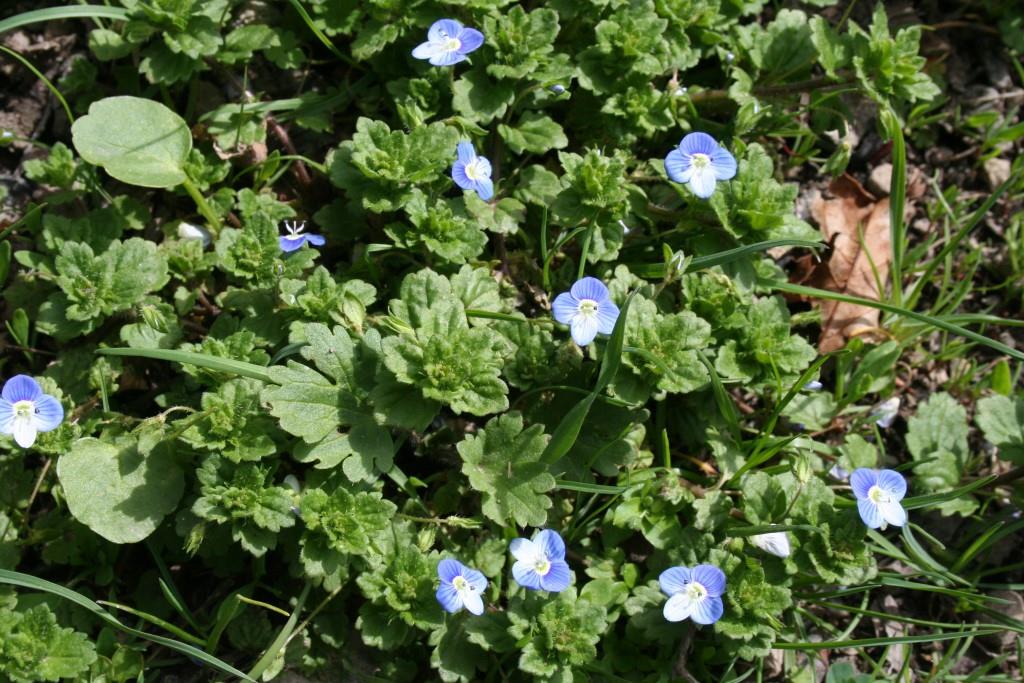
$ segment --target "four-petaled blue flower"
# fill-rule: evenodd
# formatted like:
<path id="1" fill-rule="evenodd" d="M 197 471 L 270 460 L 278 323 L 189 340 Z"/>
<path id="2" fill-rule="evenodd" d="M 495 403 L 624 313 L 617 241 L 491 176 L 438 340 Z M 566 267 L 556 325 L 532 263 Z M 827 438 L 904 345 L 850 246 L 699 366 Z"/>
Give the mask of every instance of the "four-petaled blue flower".
<path id="1" fill-rule="evenodd" d="M 492 168 L 489 160 L 476 154 L 473 144 L 467 141 L 462 141 L 457 144 L 457 158 L 452 167 L 451 175 L 456 184 L 462 189 L 475 191 L 481 199 L 486 201 L 491 199 L 493 195 L 493 183 L 491 179 Z"/>
<path id="2" fill-rule="evenodd" d="M 428 31 L 428 40 L 415 48 L 412 52 L 412 56 L 418 59 L 429 60 L 430 64 L 437 66 L 449 66 L 465 60 L 467 55 L 480 47 L 484 41 L 484 35 L 476 29 L 464 27 L 460 22 L 452 19 L 442 19 L 433 23 Z"/>
<path id="3" fill-rule="evenodd" d="M 715 623 L 723 614 L 724 608 L 721 596 L 726 590 L 726 577 L 719 568 L 708 564 L 699 564 L 692 569 L 685 567 L 675 567 L 665 570 L 659 577 L 660 589 L 669 597 L 662 610 L 667 621 L 676 622 L 690 618 L 696 623 L 706 625 Z"/>
<path id="4" fill-rule="evenodd" d="M 437 600 L 448 613 L 455 613 L 464 607 L 474 615 L 480 615 L 485 611 L 481 595 L 488 585 L 486 577 L 478 570 L 467 567 L 455 559 L 444 559 L 438 564 L 437 571 L 441 584 L 436 593 Z"/>
<path id="5" fill-rule="evenodd" d="M 12 435 L 18 445 L 25 448 L 31 447 L 34 443 L 38 432 L 47 432 L 57 428 L 63 420 L 64 414 L 63 407 L 57 399 L 44 393 L 41 387 L 33 378 L 26 375 L 17 375 L 6 381 L 0 393 L 0 434 Z"/>
<path id="6" fill-rule="evenodd" d="M 584 277 L 573 285 L 569 291 L 559 294 L 553 303 L 553 315 L 556 321 L 569 325 L 572 338 L 579 346 L 585 346 L 593 341 L 598 332 L 611 335 L 620 311 L 610 298 L 608 288 L 600 281 L 591 277 Z"/>
<path id="7" fill-rule="evenodd" d="M 287 252 L 292 252 L 298 250 L 304 243 L 308 243 L 314 246 L 321 246 L 325 244 L 325 238 L 321 235 L 310 233 L 304 233 L 305 225 L 305 221 L 284 221 L 284 225 L 289 234 L 279 237 L 279 244 L 282 251 Z"/>
<path id="8" fill-rule="evenodd" d="M 907 520 L 906 512 L 900 503 L 906 493 L 907 487 L 905 479 L 896 471 L 887 469 L 877 470 L 866 468 L 858 468 L 851 475 L 850 482 L 853 492 L 857 499 L 859 514 L 866 525 L 872 529 L 885 529 L 888 524 L 903 526 Z"/>
<path id="9" fill-rule="evenodd" d="M 534 590 L 541 589 L 551 592 L 560 592 L 570 585 L 572 574 L 565 560 L 565 543 L 558 533 L 544 528 L 533 539 L 517 538 L 512 541 L 509 548 L 516 561 L 512 567 L 513 576 L 517 583 L 525 588 Z"/>
<path id="10" fill-rule="evenodd" d="M 684 136 L 677 149 L 672 150 L 665 159 L 665 170 L 670 179 L 679 183 L 688 183 L 691 190 L 700 198 L 708 198 L 713 194 L 717 180 L 728 180 L 735 176 L 737 169 L 736 161 L 732 154 L 720 146 L 710 135 L 700 132 L 695 132 Z"/>

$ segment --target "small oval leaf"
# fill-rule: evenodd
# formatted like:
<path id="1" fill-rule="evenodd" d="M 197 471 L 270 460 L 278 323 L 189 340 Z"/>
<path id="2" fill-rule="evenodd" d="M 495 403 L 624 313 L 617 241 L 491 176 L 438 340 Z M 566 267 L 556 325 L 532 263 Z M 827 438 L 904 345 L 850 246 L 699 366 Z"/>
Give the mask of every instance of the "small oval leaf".
<path id="1" fill-rule="evenodd" d="M 72 141 L 79 155 L 88 162 L 101 166 L 114 178 L 128 184 L 156 188 L 171 188 L 187 180 L 184 165 L 192 146 L 192 138 L 188 127 L 182 118 L 159 102 L 131 96 L 118 96 L 101 99 L 90 105 L 88 114 L 75 122 L 72 127 Z"/>

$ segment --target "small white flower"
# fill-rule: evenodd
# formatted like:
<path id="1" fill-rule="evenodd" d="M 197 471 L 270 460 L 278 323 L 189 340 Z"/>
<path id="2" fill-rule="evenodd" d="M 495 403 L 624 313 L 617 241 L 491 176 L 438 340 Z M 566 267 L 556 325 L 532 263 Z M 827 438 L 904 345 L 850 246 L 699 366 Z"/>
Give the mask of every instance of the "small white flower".
<path id="1" fill-rule="evenodd" d="M 204 248 L 211 243 L 212 237 L 209 231 L 203 227 L 183 221 L 179 223 L 177 231 L 178 237 L 183 240 L 194 240 L 201 241 Z"/>
<path id="2" fill-rule="evenodd" d="M 788 536 L 785 532 L 770 532 L 768 533 L 751 536 L 749 539 L 753 545 L 773 555 L 783 558 L 788 557 L 791 552 L 791 548 Z"/>
<path id="3" fill-rule="evenodd" d="M 899 397 L 893 397 L 876 406 L 870 416 L 874 418 L 876 425 L 883 429 L 889 428 L 897 417 L 901 401 Z"/>
<path id="4" fill-rule="evenodd" d="M 838 481 L 846 481 L 850 476 L 848 471 L 836 463 L 832 467 L 828 472 L 830 476 Z"/>

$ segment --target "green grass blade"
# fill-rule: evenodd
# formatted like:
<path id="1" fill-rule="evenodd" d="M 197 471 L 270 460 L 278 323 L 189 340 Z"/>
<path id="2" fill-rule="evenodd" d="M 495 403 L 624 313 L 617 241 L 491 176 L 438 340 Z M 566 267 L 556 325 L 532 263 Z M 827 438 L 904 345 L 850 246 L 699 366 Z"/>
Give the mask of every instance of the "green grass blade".
<path id="1" fill-rule="evenodd" d="M 906 303 L 908 307 L 914 308 L 923 292 L 926 285 L 930 282 L 935 272 L 945 259 L 980 222 L 1003 194 L 1019 181 L 1019 170 L 994 190 L 992 194 L 978 207 L 968 220 L 952 238 L 948 240 L 941 250 L 932 257 L 924 272 L 917 282 Z M 941 197 L 941 190 L 936 194 Z"/>
<path id="2" fill-rule="evenodd" d="M 948 501 L 957 499 L 976 490 L 984 487 L 991 483 L 998 478 L 996 474 L 984 477 L 964 486 L 946 492 L 912 497 L 903 500 L 902 505 L 907 510 L 922 508 L 944 503 Z"/>
<path id="3" fill-rule="evenodd" d="M 761 252 L 780 247 L 795 247 L 818 248 L 823 247 L 822 242 L 797 239 L 776 239 L 746 245 L 708 255 L 692 258 L 689 262 L 686 272 L 692 272 L 732 262 L 754 253 Z M 639 277 L 650 279 L 661 279 L 665 277 L 665 263 L 656 263 L 654 264 L 629 264 L 630 270 Z"/>
<path id="4" fill-rule="evenodd" d="M 628 295 L 620 310 L 617 321 L 604 352 L 596 386 L 594 390 L 595 394 L 600 393 L 612 382 L 621 364 L 623 349 L 626 320 L 631 302 L 636 293 L 635 291 Z"/>
<path id="5" fill-rule="evenodd" d="M 290 3 L 319 41 L 326 47 L 339 59 L 352 67 L 361 68 L 357 63 L 338 49 L 333 43 L 317 26 L 302 4 L 299 0 L 290 0 Z"/>
<path id="6" fill-rule="evenodd" d="M 1024 360 L 1024 352 L 1012 348 L 1002 343 L 936 317 L 920 313 L 898 306 L 879 301 L 837 293 L 826 290 L 789 283 L 775 282 L 759 278 L 758 285 L 779 291 L 808 297 L 834 300 L 874 308 L 896 315 L 904 316 L 976 342 L 1019 360 Z"/>
<path id="7" fill-rule="evenodd" d="M 182 363 L 233 374 L 272 383 L 267 368 L 250 363 L 195 352 L 161 349 L 109 348 L 102 348 L 95 351 L 102 355 L 140 357 Z"/>
<path id="8" fill-rule="evenodd" d="M 1001 633 L 1003 629 L 990 628 L 970 631 L 960 631 L 949 633 L 943 633 L 858 639 L 833 641 L 811 642 L 784 642 L 776 641 L 771 647 L 786 650 L 814 650 L 837 649 L 868 647 L 908 643 L 922 643 L 953 640 L 969 637 L 983 636 Z"/>
<path id="9" fill-rule="evenodd" d="M 310 584 L 306 583 L 296 603 L 295 609 L 277 636 L 248 674 L 253 679 L 259 679 L 263 673 L 273 662 L 292 635 L 311 588 Z"/>
<path id="10" fill-rule="evenodd" d="M 127 20 L 128 10 L 123 8 L 102 6 L 85 5 L 81 6 L 55 7 L 29 11 L 5 19 L 0 22 L 0 34 L 4 33 L 19 27 L 35 23 L 80 18 L 105 18 L 119 20 Z"/>
<path id="11" fill-rule="evenodd" d="M 0 569 L 0 583 L 41 591 L 55 595 L 83 607 L 108 624 L 120 630 L 135 636 L 164 646 L 208 665 L 220 671 L 247 681 L 254 681 L 249 676 L 217 658 L 191 645 L 135 629 L 126 625 L 102 608 L 99 604 L 79 593 L 54 583 L 29 575 L 13 571 Z"/>
<path id="12" fill-rule="evenodd" d="M 738 443 L 741 439 L 741 427 L 737 410 L 722 382 L 712 361 L 707 357 L 703 351 L 698 351 L 698 357 L 705 366 L 710 378 L 713 395 L 720 414 L 724 418 L 732 436 Z"/>
<path id="13" fill-rule="evenodd" d="M 614 486 L 564 480 L 557 479 L 556 482 L 557 489 L 588 493 L 614 495 L 619 495 L 625 492 L 629 488 L 624 486 Z"/>
<path id="14" fill-rule="evenodd" d="M 51 81 L 28 60 L 17 52 L 4 46 L 0 45 L 0 50 L 7 54 L 19 62 L 36 76 L 51 92 L 58 100 L 64 109 L 70 123 L 74 124 L 75 118 L 70 107 L 62 94 Z"/>
<path id="15" fill-rule="evenodd" d="M 37 205 L 30 204 L 28 209 L 19 219 L 12 223 L 2 230 L 0 230 L 0 240 L 6 239 L 8 235 L 19 228 L 31 219 L 39 212 L 48 205 L 45 201 Z"/>
<path id="16" fill-rule="evenodd" d="M 726 535 L 732 537 L 747 537 L 755 535 L 777 532 L 796 531 L 805 531 L 817 533 L 823 533 L 822 529 L 818 527 L 810 525 L 794 525 L 769 524 L 765 525 L 737 526 L 727 528 Z"/>
<path id="17" fill-rule="evenodd" d="M 163 629 L 181 639 L 189 642 L 195 645 L 202 646 L 205 644 L 202 639 L 185 631 L 182 629 L 156 616 L 123 604 L 114 602 L 101 600 L 98 604 L 112 607 L 137 617 L 153 625 Z"/>
<path id="18" fill-rule="evenodd" d="M 890 223 L 892 295 L 895 305 L 902 305 L 904 235 L 905 233 L 904 216 L 906 193 L 906 148 L 902 130 L 902 123 L 897 115 L 890 108 L 884 108 L 880 113 L 880 120 L 892 142 L 892 165 L 893 169 L 890 186 Z"/>
<path id="19" fill-rule="evenodd" d="M 166 564 L 155 549 L 151 539 L 147 539 L 146 544 L 148 550 L 158 568 L 160 575 L 158 582 L 162 593 L 167 601 L 190 626 L 196 633 L 203 633 L 204 629 L 201 628 L 188 607 L 183 597 L 178 590 L 168 569 Z"/>

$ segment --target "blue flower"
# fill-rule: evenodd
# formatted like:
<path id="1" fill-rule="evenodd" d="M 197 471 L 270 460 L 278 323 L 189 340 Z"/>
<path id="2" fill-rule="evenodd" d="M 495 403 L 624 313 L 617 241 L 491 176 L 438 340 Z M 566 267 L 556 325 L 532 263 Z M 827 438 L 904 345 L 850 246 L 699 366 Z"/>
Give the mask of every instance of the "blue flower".
<path id="1" fill-rule="evenodd" d="M 0 394 L 0 434 L 13 435 L 15 441 L 20 447 L 29 448 L 35 443 L 37 432 L 47 432 L 57 428 L 63 420 L 64 414 L 63 407 L 57 399 L 44 393 L 39 384 L 32 378 L 26 375 L 16 375 L 5 383 Z"/>
<path id="2" fill-rule="evenodd" d="M 456 184 L 462 189 L 475 191 L 481 199 L 486 201 L 491 199 L 493 195 L 493 183 L 491 179 L 492 167 L 488 159 L 477 155 L 471 142 L 463 141 L 457 144 L 457 158 L 452 167 L 451 175 Z"/>
<path id="3" fill-rule="evenodd" d="M 480 31 L 470 28 L 466 28 L 458 21 L 451 19 L 442 19 L 433 23 L 428 31 L 428 40 L 415 48 L 412 52 L 413 58 L 429 60 L 433 66 L 449 66 L 465 60 L 467 55 L 480 47 L 484 41 L 484 36 Z"/>
<path id="4" fill-rule="evenodd" d="M 299 249 L 303 244 L 308 243 L 314 246 L 321 246 L 325 244 L 325 238 L 321 235 L 310 233 L 303 233 L 305 226 L 305 221 L 284 221 L 284 225 L 289 234 L 279 237 L 279 244 L 282 251 L 287 252 L 292 252 Z"/>
<path id="5" fill-rule="evenodd" d="M 512 541 L 509 548 L 516 561 L 512 567 L 513 576 L 517 583 L 525 588 L 534 590 L 541 589 L 551 592 L 560 592 L 570 585 L 572 574 L 565 560 L 565 544 L 559 534 L 551 530 L 543 529 L 531 539 L 517 538 Z"/>
<path id="6" fill-rule="evenodd" d="M 441 584 L 436 593 L 437 600 L 448 613 L 455 613 L 464 607 L 473 614 L 478 615 L 483 613 L 484 607 L 481 595 L 488 585 L 488 581 L 480 571 L 467 567 L 455 559 L 444 559 L 438 564 L 437 571 Z"/>
<path id="7" fill-rule="evenodd" d="M 677 149 L 672 150 L 665 159 L 665 170 L 670 179 L 679 183 L 688 183 L 691 190 L 700 198 L 708 198 L 713 194 L 717 180 L 728 180 L 735 176 L 737 169 L 735 158 L 709 135 L 701 132 L 695 132 L 684 136 Z"/>
<path id="8" fill-rule="evenodd" d="M 585 346 L 593 341 L 598 332 L 605 334 L 612 334 L 620 309 L 610 300 L 608 288 L 600 281 L 591 277 L 584 277 L 573 285 L 569 291 L 559 294 L 553 304 L 553 317 L 559 322 L 570 326 L 571 336 L 578 345 Z"/>
<path id="9" fill-rule="evenodd" d="M 851 475 L 850 482 L 853 492 L 857 499 L 859 514 L 866 525 L 872 529 L 885 529 L 888 524 L 903 526 L 907 520 L 907 513 L 899 502 L 904 498 L 907 488 L 905 479 L 896 471 L 887 469 L 877 470 L 866 468 L 858 468 Z"/>
<path id="10" fill-rule="evenodd" d="M 696 623 L 706 625 L 715 623 L 723 614 L 724 608 L 721 596 L 726 590 L 726 579 L 724 573 L 717 567 L 707 564 L 699 564 L 692 569 L 685 567 L 675 567 L 665 570 L 659 577 L 660 589 L 669 597 L 662 610 L 667 621 L 676 622 L 690 618 Z"/>

